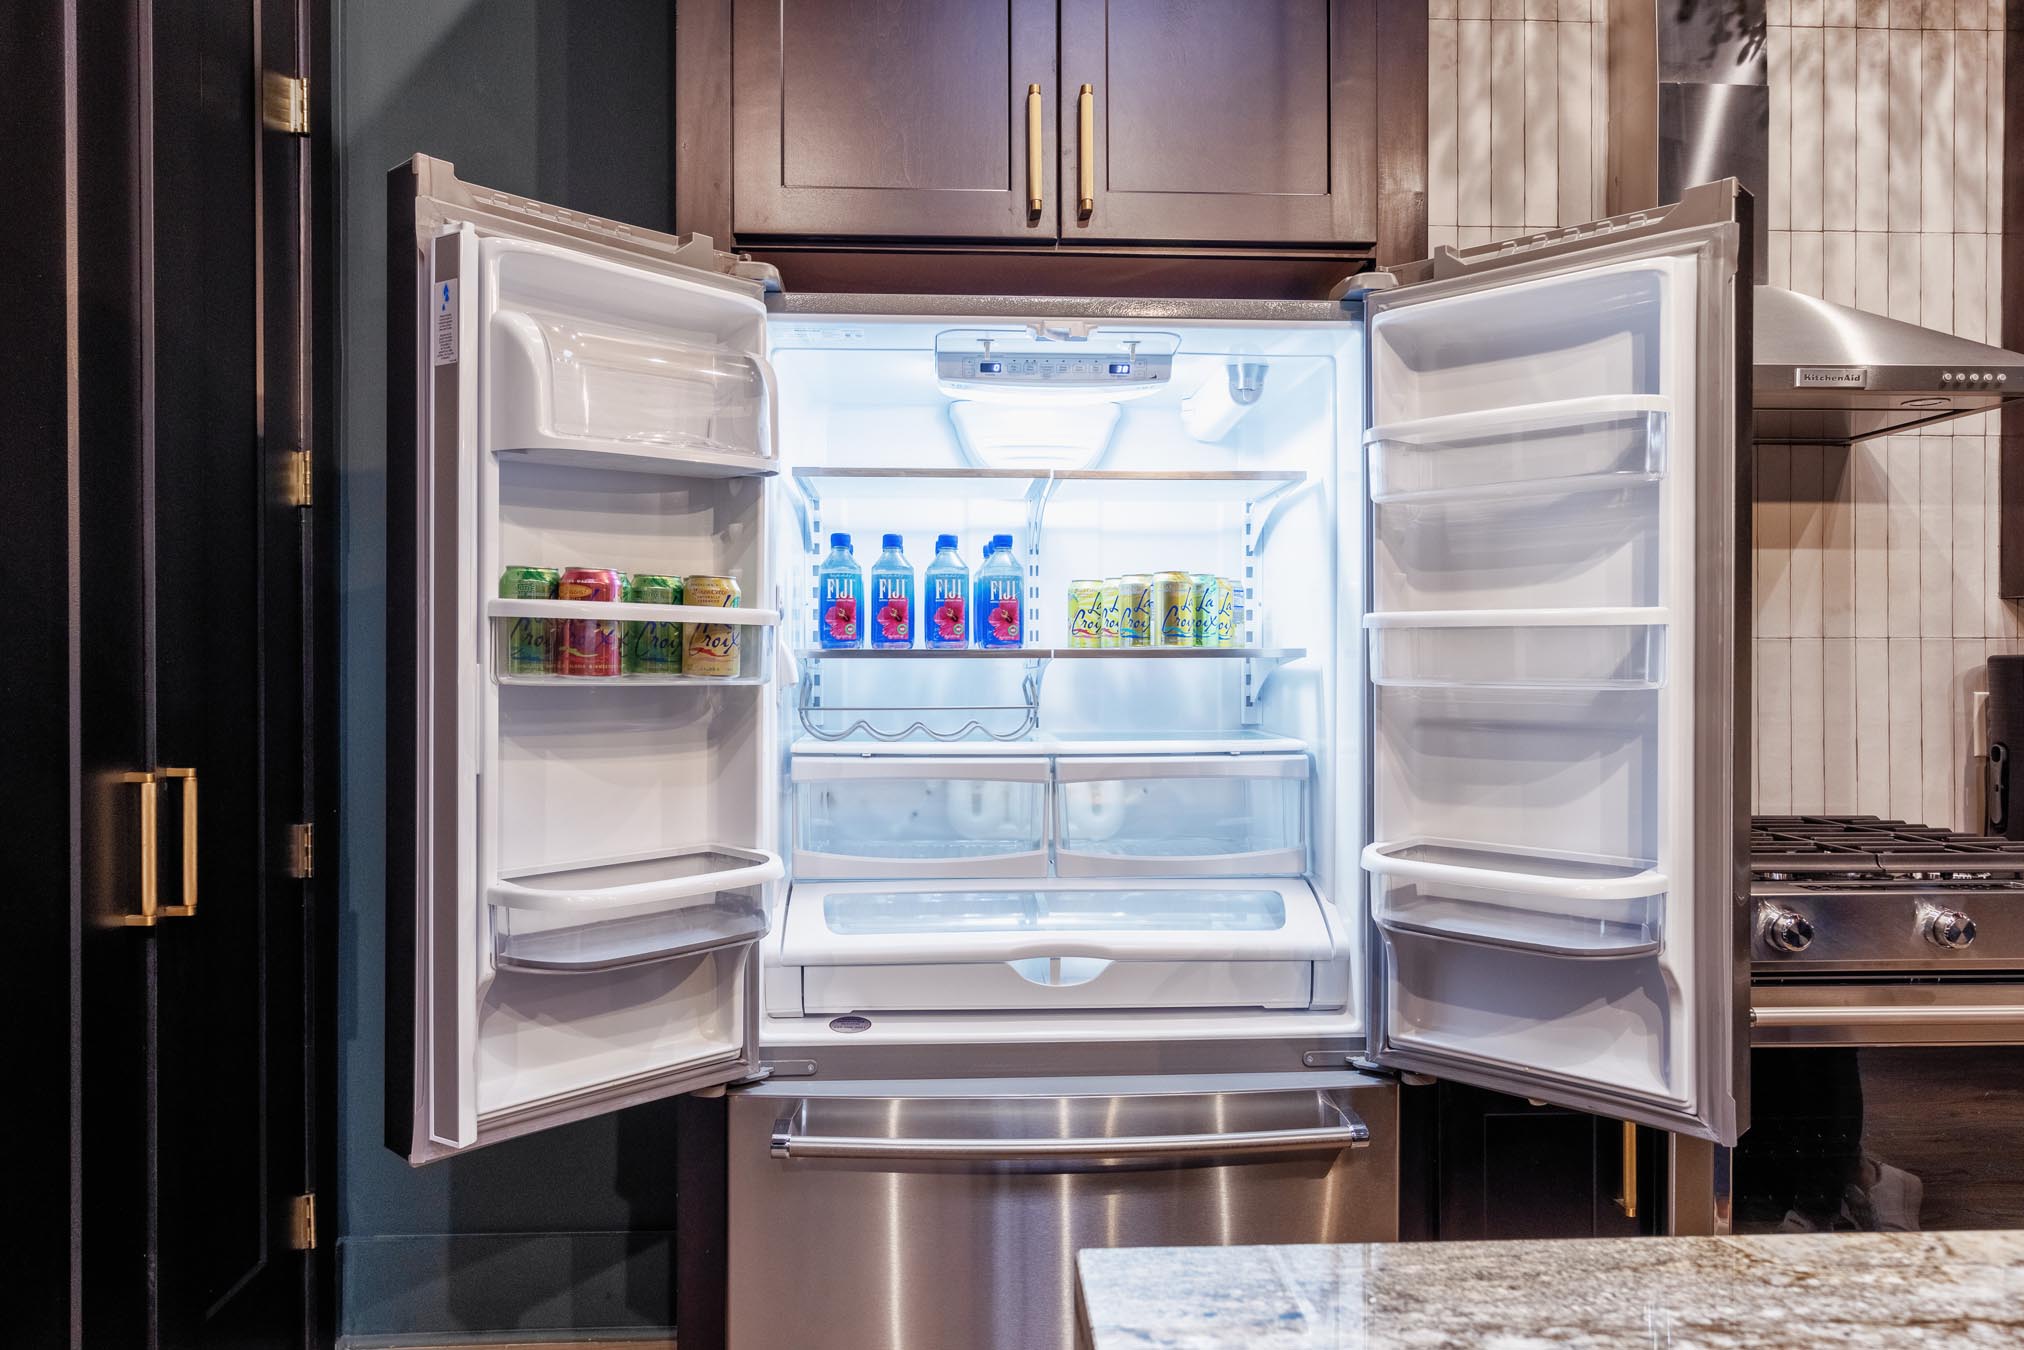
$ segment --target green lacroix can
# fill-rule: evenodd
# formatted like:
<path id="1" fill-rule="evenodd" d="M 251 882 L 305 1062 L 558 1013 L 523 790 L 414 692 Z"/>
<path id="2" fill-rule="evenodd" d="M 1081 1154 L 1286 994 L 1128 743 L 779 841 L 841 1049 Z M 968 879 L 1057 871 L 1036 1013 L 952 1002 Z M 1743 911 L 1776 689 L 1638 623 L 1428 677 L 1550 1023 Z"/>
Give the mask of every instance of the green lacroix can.
<path id="1" fill-rule="evenodd" d="M 1164 571 L 1153 575 L 1149 591 L 1152 623 L 1152 645 L 1176 647 L 1196 646 L 1195 584 L 1190 574 L 1176 571 Z"/>
<path id="2" fill-rule="evenodd" d="M 1075 649 L 1093 649 L 1103 646 L 1103 619 L 1102 598 L 1106 584 L 1097 580 L 1072 580 L 1068 589 L 1069 647 Z"/>
<path id="3" fill-rule="evenodd" d="M 516 675 L 553 674 L 556 670 L 557 646 L 553 620 L 515 615 L 508 622 L 505 643 L 504 666 L 506 673 Z M 525 565 L 509 565 L 503 571 L 499 586 L 499 597 L 505 599 L 555 599 L 559 573 L 557 569 Z"/>
<path id="4" fill-rule="evenodd" d="M 1192 574 L 1195 590 L 1195 627 L 1196 645 L 1204 647 L 1226 647 L 1235 645 L 1235 612 L 1233 587 L 1227 579 L 1211 574 Z"/>
<path id="5" fill-rule="evenodd" d="M 1127 648 L 1147 646 L 1152 644 L 1152 613 L 1149 601 L 1151 578 L 1145 574 L 1130 574 L 1118 578 L 1119 639 L 1116 645 Z"/>
<path id="6" fill-rule="evenodd" d="M 625 674 L 654 675 L 680 674 L 682 667 L 682 624 L 629 620 L 624 623 L 621 640 L 622 668 Z M 676 605 L 683 603 L 684 589 L 682 578 L 655 574 L 639 574 L 630 579 L 630 600 L 635 603 Z"/>

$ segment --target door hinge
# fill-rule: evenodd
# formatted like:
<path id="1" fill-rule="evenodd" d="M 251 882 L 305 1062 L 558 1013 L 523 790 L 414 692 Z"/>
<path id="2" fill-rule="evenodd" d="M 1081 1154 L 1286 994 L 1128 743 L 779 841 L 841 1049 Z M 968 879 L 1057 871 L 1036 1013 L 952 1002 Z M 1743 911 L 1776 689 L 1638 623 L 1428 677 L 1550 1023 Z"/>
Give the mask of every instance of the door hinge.
<path id="1" fill-rule="evenodd" d="M 288 134 L 305 136 L 310 133 L 309 82 L 305 77 L 293 76 L 273 71 L 265 71 L 262 78 L 262 122 L 267 129 Z"/>
<path id="2" fill-rule="evenodd" d="M 302 450 L 288 453 L 285 477 L 285 497 L 288 505 L 298 508 L 309 508 L 313 503 L 313 461 L 311 452 Z"/>
<path id="3" fill-rule="evenodd" d="M 314 858 L 313 851 L 313 823 L 297 823 L 288 826 L 286 866 L 288 875 L 295 879 L 307 879 L 313 877 Z"/>
<path id="4" fill-rule="evenodd" d="M 305 1251 L 316 1249 L 317 1241 L 315 1196 L 313 1192 L 292 1197 L 289 1203 L 288 1224 L 288 1239 L 290 1250 Z"/>

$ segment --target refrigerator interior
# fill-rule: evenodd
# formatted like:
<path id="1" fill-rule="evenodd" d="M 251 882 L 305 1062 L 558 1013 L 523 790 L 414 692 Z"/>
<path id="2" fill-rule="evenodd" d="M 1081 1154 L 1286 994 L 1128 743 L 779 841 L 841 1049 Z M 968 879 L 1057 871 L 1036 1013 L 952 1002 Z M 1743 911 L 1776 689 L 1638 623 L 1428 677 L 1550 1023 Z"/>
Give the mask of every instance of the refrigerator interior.
<path id="1" fill-rule="evenodd" d="M 791 879 L 765 949 L 763 1037 L 778 1044 L 829 1036 L 827 1018 L 846 1012 L 872 1017 L 857 1040 L 1121 1035 L 1140 1038 L 1355 1032 L 1362 823 L 1360 708 L 1340 717 L 1341 657 L 1358 660 L 1361 546 L 1360 478 L 1353 456 L 1363 403 L 1361 339 L 1355 324 L 1146 321 L 1044 331 L 1017 321 L 790 317 L 772 321 L 783 445 L 773 570 L 784 581 L 780 838 Z M 823 650 L 816 627 L 816 574 L 833 532 L 847 532 L 868 575 L 884 533 L 899 533 L 918 579 L 949 532 L 974 577 L 989 536 L 1009 533 L 1023 574 L 1023 646 L 1012 650 Z M 1070 583 L 1166 569 L 1232 577 L 1239 611 L 1230 649 L 1073 647 L 1066 604 Z M 1144 382 L 1020 379 L 1020 358 L 1134 358 Z M 1010 367 L 1006 383 L 952 377 L 980 352 Z"/>

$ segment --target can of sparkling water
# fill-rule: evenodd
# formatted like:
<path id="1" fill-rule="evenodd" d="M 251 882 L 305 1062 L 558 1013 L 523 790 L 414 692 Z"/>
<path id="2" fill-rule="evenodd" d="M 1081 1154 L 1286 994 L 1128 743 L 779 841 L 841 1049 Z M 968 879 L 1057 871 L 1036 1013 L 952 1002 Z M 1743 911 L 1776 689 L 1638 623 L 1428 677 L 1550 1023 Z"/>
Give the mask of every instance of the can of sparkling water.
<path id="1" fill-rule="evenodd" d="M 569 619 L 558 621 L 563 633 L 557 671 L 562 675 L 580 677 L 616 677 L 623 671 L 620 647 L 621 623 L 611 619 Z M 567 601 L 616 602 L 623 592 L 625 581 L 622 573 L 606 568 L 572 567 L 561 572 L 557 586 L 557 598 Z"/>
<path id="2" fill-rule="evenodd" d="M 1195 585 L 1195 629 L 1196 645 L 1203 647 L 1225 647 L 1234 645 L 1235 624 L 1234 589 L 1227 579 L 1211 574 L 1193 574 L 1192 579 Z"/>
<path id="3" fill-rule="evenodd" d="M 1076 649 L 1093 649 L 1103 646 L 1103 617 L 1102 598 L 1106 584 L 1099 580 L 1075 580 L 1070 583 L 1068 590 L 1068 612 L 1069 618 L 1068 647 Z"/>
<path id="4" fill-rule="evenodd" d="M 1177 571 L 1164 571 L 1152 575 L 1149 594 L 1152 624 L 1151 645 L 1175 647 L 1191 647 L 1196 645 L 1195 584 L 1190 574 Z"/>
<path id="5" fill-rule="evenodd" d="M 682 626 L 677 622 L 629 621 L 624 622 L 622 638 L 622 669 L 628 675 L 678 675 L 682 670 Z M 631 578 L 631 597 L 634 603 L 677 605 L 683 603 L 684 587 L 682 578 L 656 574 L 640 574 Z"/>
<path id="6" fill-rule="evenodd" d="M 1118 579 L 1112 578 L 1102 582 L 1099 595 L 1100 620 L 1099 625 L 1100 636 L 1099 647 L 1107 649 L 1121 647 L 1120 616 L 1120 597 Z"/>
<path id="7" fill-rule="evenodd" d="M 502 669 L 509 675 L 553 674 L 556 668 L 555 622 L 544 618 L 514 616 L 507 621 Z M 545 600 L 557 598 L 558 569 L 524 565 L 509 565 L 503 571 L 499 587 L 499 598 Z"/>
<path id="8" fill-rule="evenodd" d="M 740 626 L 731 624 L 688 623 L 685 627 L 681 658 L 683 674 L 707 678 L 736 678 L 741 671 Z M 684 578 L 685 603 L 694 606 L 733 608 L 741 606 L 741 592 L 737 579 L 727 576 L 694 575 Z"/>
<path id="9" fill-rule="evenodd" d="M 1118 646 L 1128 648 L 1152 645 L 1152 618 L 1149 602 L 1151 578 L 1148 574 L 1130 574 L 1118 578 Z"/>

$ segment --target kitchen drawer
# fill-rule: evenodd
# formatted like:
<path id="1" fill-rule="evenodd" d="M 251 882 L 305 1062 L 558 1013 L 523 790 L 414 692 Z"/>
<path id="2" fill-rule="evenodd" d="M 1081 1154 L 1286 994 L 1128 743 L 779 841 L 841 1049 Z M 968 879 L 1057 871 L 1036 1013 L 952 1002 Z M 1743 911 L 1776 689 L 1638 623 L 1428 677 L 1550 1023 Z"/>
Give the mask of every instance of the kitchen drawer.
<path id="1" fill-rule="evenodd" d="M 1055 872 L 1062 877 L 1298 876 L 1306 871 L 1309 761 L 1305 754 L 1141 756 L 1108 758 L 1059 757 L 1055 766 Z"/>
<path id="2" fill-rule="evenodd" d="M 791 769 L 795 834 L 792 871 L 800 879 L 1041 877 L 1046 873 L 1048 766 L 1043 757 L 919 757 L 796 755 Z"/>

